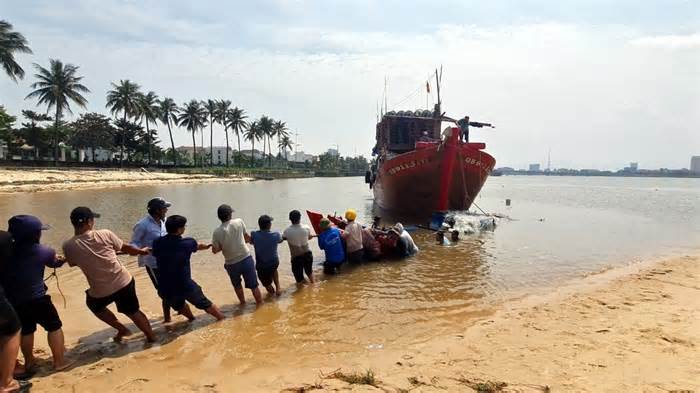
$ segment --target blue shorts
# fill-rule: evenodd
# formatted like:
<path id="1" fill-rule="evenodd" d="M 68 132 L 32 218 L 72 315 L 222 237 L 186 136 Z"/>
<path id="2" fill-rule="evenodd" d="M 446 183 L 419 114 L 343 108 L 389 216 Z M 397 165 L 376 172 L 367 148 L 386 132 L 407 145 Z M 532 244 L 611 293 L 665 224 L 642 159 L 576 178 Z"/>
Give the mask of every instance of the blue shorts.
<path id="1" fill-rule="evenodd" d="M 246 288 L 253 289 L 258 288 L 258 281 L 253 257 L 249 256 L 242 261 L 232 264 L 225 264 L 224 266 L 229 276 L 231 282 L 234 288 L 241 288 L 241 275 L 242 277 Z"/>

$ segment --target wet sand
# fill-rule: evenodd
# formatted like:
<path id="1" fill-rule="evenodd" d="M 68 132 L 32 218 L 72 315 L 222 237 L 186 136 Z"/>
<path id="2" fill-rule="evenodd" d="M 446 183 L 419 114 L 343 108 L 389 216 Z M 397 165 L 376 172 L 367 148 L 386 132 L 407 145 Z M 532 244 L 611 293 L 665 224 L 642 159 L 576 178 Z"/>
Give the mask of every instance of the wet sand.
<path id="1" fill-rule="evenodd" d="M 592 275 L 544 295 L 526 297 L 504 303 L 491 315 L 465 322 L 464 328 L 447 335 L 436 336 L 401 350 L 369 348 L 362 354 L 341 351 L 300 359 L 289 353 L 280 353 L 271 367 L 262 359 L 255 368 L 237 362 L 221 363 L 222 353 L 237 350 L 218 346 L 217 334 L 232 328 L 231 320 L 215 323 L 203 315 L 192 326 L 180 320 L 167 327 L 156 324 L 156 331 L 164 342 L 148 347 L 144 346 L 142 336 L 136 335 L 124 344 L 108 343 L 108 329 L 90 334 L 71 350 L 73 356 L 80 354 L 79 366 L 68 372 L 38 376 L 33 381 L 38 391 L 109 392 L 154 391 L 189 392 L 349 390 L 356 391 L 476 391 L 488 387 L 513 392 L 571 391 L 594 392 L 697 392 L 700 387 L 700 325 L 700 256 L 687 256 L 658 262 L 638 264 Z M 335 377 L 355 372 L 364 373 L 368 368 L 374 372 L 374 385 L 351 385 Z M 224 312 L 244 320 L 254 309 L 226 306 Z M 89 314 L 62 315 L 66 324 L 77 324 Z M 251 339 L 255 339 L 261 326 L 235 325 L 247 328 Z M 277 355 L 252 351 L 244 356 L 249 359 Z M 209 356 L 189 358 L 189 354 L 203 349 Z M 299 296 L 314 289 L 305 288 L 290 296 Z M 269 303 L 256 312 L 270 312 Z"/>
<path id="2" fill-rule="evenodd" d="M 244 181 L 252 179 L 237 177 L 222 177 L 200 174 L 182 174 L 158 172 L 149 172 L 138 170 L 65 170 L 37 169 L 22 168 L 14 170 L 0 169 L 0 193 L 51 191 L 59 191 L 102 188 L 152 185 L 172 183 L 199 183 Z"/>

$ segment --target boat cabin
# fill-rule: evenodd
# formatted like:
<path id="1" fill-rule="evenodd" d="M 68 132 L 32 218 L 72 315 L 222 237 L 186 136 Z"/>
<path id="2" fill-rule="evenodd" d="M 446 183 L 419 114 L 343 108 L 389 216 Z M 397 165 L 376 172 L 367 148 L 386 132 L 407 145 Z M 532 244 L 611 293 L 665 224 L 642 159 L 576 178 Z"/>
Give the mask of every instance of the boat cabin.
<path id="1" fill-rule="evenodd" d="M 426 110 L 418 110 L 414 111 L 393 111 L 386 113 L 376 127 L 376 143 L 375 150 L 377 153 L 383 150 L 395 153 L 402 153 L 414 150 L 416 146 L 416 142 L 423 140 L 427 141 L 440 139 L 440 120 L 434 117 L 432 111 Z"/>

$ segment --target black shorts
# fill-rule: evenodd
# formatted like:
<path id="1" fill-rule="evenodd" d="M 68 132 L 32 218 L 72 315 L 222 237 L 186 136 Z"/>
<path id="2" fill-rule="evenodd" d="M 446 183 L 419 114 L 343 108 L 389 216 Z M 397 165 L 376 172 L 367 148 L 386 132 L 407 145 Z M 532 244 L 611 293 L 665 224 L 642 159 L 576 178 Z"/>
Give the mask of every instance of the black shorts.
<path id="1" fill-rule="evenodd" d="M 361 249 L 347 254 L 347 258 L 348 262 L 354 264 L 358 264 L 363 262 L 364 254 L 364 253 L 363 249 Z"/>
<path id="2" fill-rule="evenodd" d="M 34 333 L 37 329 L 37 324 L 42 326 L 48 332 L 54 332 L 62 328 L 62 322 L 54 305 L 49 294 L 39 298 L 30 300 L 16 306 L 15 310 L 20 320 L 22 326 L 21 335 L 29 335 Z"/>
<path id="3" fill-rule="evenodd" d="M 201 287 L 198 284 L 194 283 L 194 287 L 189 291 L 187 293 L 169 296 L 165 299 L 172 308 L 179 311 L 185 306 L 185 302 L 188 302 L 198 309 L 205 310 L 212 306 L 213 304 L 204 294 Z"/>
<path id="4" fill-rule="evenodd" d="M 19 319 L 14 309 L 4 295 L 0 294 L 0 336 L 14 336 L 21 328 L 21 324 Z"/>
<path id="5" fill-rule="evenodd" d="M 274 277 L 274 273 L 278 270 L 279 264 L 273 265 L 275 266 L 265 267 L 259 268 L 256 266 L 257 275 L 259 280 L 264 287 L 270 286 L 272 284 Z"/>
<path id="6" fill-rule="evenodd" d="M 132 278 L 131 282 L 126 286 L 108 296 L 100 298 L 91 297 L 86 290 L 86 303 L 89 309 L 95 314 L 105 310 L 107 306 L 113 303 L 116 303 L 117 311 L 126 315 L 132 315 L 140 310 L 140 306 L 138 298 L 136 294 L 135 285 L 135 280 Z"/>
<path id="7" fill-rule="evenodd" d="M 306 253 L 292 258 L 291 262 L 293 274 L 297 283 L 300 283 L 304 281 L 304 271 L 308 277 L 312 277 L 313 263 L 313 256 L 311 251 Z"/>

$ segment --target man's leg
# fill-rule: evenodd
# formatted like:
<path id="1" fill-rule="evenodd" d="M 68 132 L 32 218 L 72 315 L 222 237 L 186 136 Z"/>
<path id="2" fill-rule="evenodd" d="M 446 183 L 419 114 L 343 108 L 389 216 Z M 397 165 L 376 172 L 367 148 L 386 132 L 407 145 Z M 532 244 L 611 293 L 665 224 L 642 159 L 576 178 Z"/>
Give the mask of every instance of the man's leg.
<path id="1" fill-rule="evenodd" d="M 243 289 L 241 281 L 241 273 L 238 269 L 237 264 L 233 264 L 229 265 L 224 265 L 226 271 L 229 276 L 231 283 L 234 288 L 235 293 L 239 301 L 240 305 L 245 305 L 246 303 Z"/>
<path id="2" fill-rule="evenodd" d="M 304 262 L 303 267 L 305 272 L 309 279 L 309 283 L 314 283 L 313 268 L 313 257 L 311 253 L 309 252 Z"/>
<path id="3" fill-rule="evenodd" d="M 180 314 L 186 317 L 190 322 L 195 320 L 195 318 L 188 304 L 184 303 L 183 307 L 177 310 Z"/>
<path id="4" fill-rule="evenodd" d="M 218 307 L 216 305 L 212 304 L 211 306 L 205 309 L 205 313 L 206 312 L 214 317 L 219 321 L 225 319 L 225 317 Z"/>
<path id="5" fill-rule="evenodd" d="M 276 295 L 279 296 L 281 295 L 281 291 L 280 287 L 278 270 L 276 269 L 275 268 L 273 275 L 273 280 L 276 291 L 275 292 Z"/>
<path id="6" fill-rule="evenodd" d="M 109 309 L 106 308 L 101 311 L 94 313 L 95 316 L 110 326 L 117 330 L 117 335 L 113 336 L 114 341 L 119 342 L 125 337 L 129 336 L 133 333 L 121 323 L 119 322 L 117 318 Z"/>
<path id="7" fill-rule="evenodd" d="M 128 316 L 134 323 L 144 334 L 148 342 L 155 342 L 156 338 L 153 332 L 149 321 L 143 312 L 139 310 L 132 314 L 128 315 Z"/>
<path id="8" fill-rule="evenodd" d="M 24 367 L 25 371 L 30 371 L 34 367 L 35 363 L 35 359 L 33 354 L 34 340 L 34 333 L 29 333 L 21 336 L 21 351 L 23 355 L 24 359 Z"/>
<path id="9" fill-rule="evenodd" d="M 243 287 L 240 284 L 238 287 L 234 287 L 234 290 L 237 297 L 240 303 L 240 305 L 245 305 L 246 303 Z"/>
<path id="10" fill-rule="evenodd" d="M 161 293 L 159 288 L 158 273 L 157 269 L 147 266 L 145 268 L 150 279 L 159 296 L 162 300 L 162 307 L 164 319 L 164 322 L 167 323 L 171 321 L 170 309 L 171 309 L 168 303 L 163 297 Z"/>
<path id="11" fill-rule="evenodd" d="M 4 336 L 0 337 L 0 391 L 10 391 L 11 389 L 19 387 L 18 382 L 14 380 L 13 374 L 20 347 L 20 333 L 18 330 L 13 336 Z"/>
<path id="12" fill-rule="evenodd" d="M 58 329 L 47 334 L 47 340 L 52 353 L 54 370 L 60 371 L 67 367 L 69 364 L 65 359 L 65 343 L 64 334 L 62 329 Z"/>
<path id="13" fill-rule="evenodd" d="M 263 300 L 261 292 L 258 286 L 255 288 L 251 289 L 253 295 L 255 299 L 256 303 L 257 306 L 261 306 L 263 304 Z"/>

